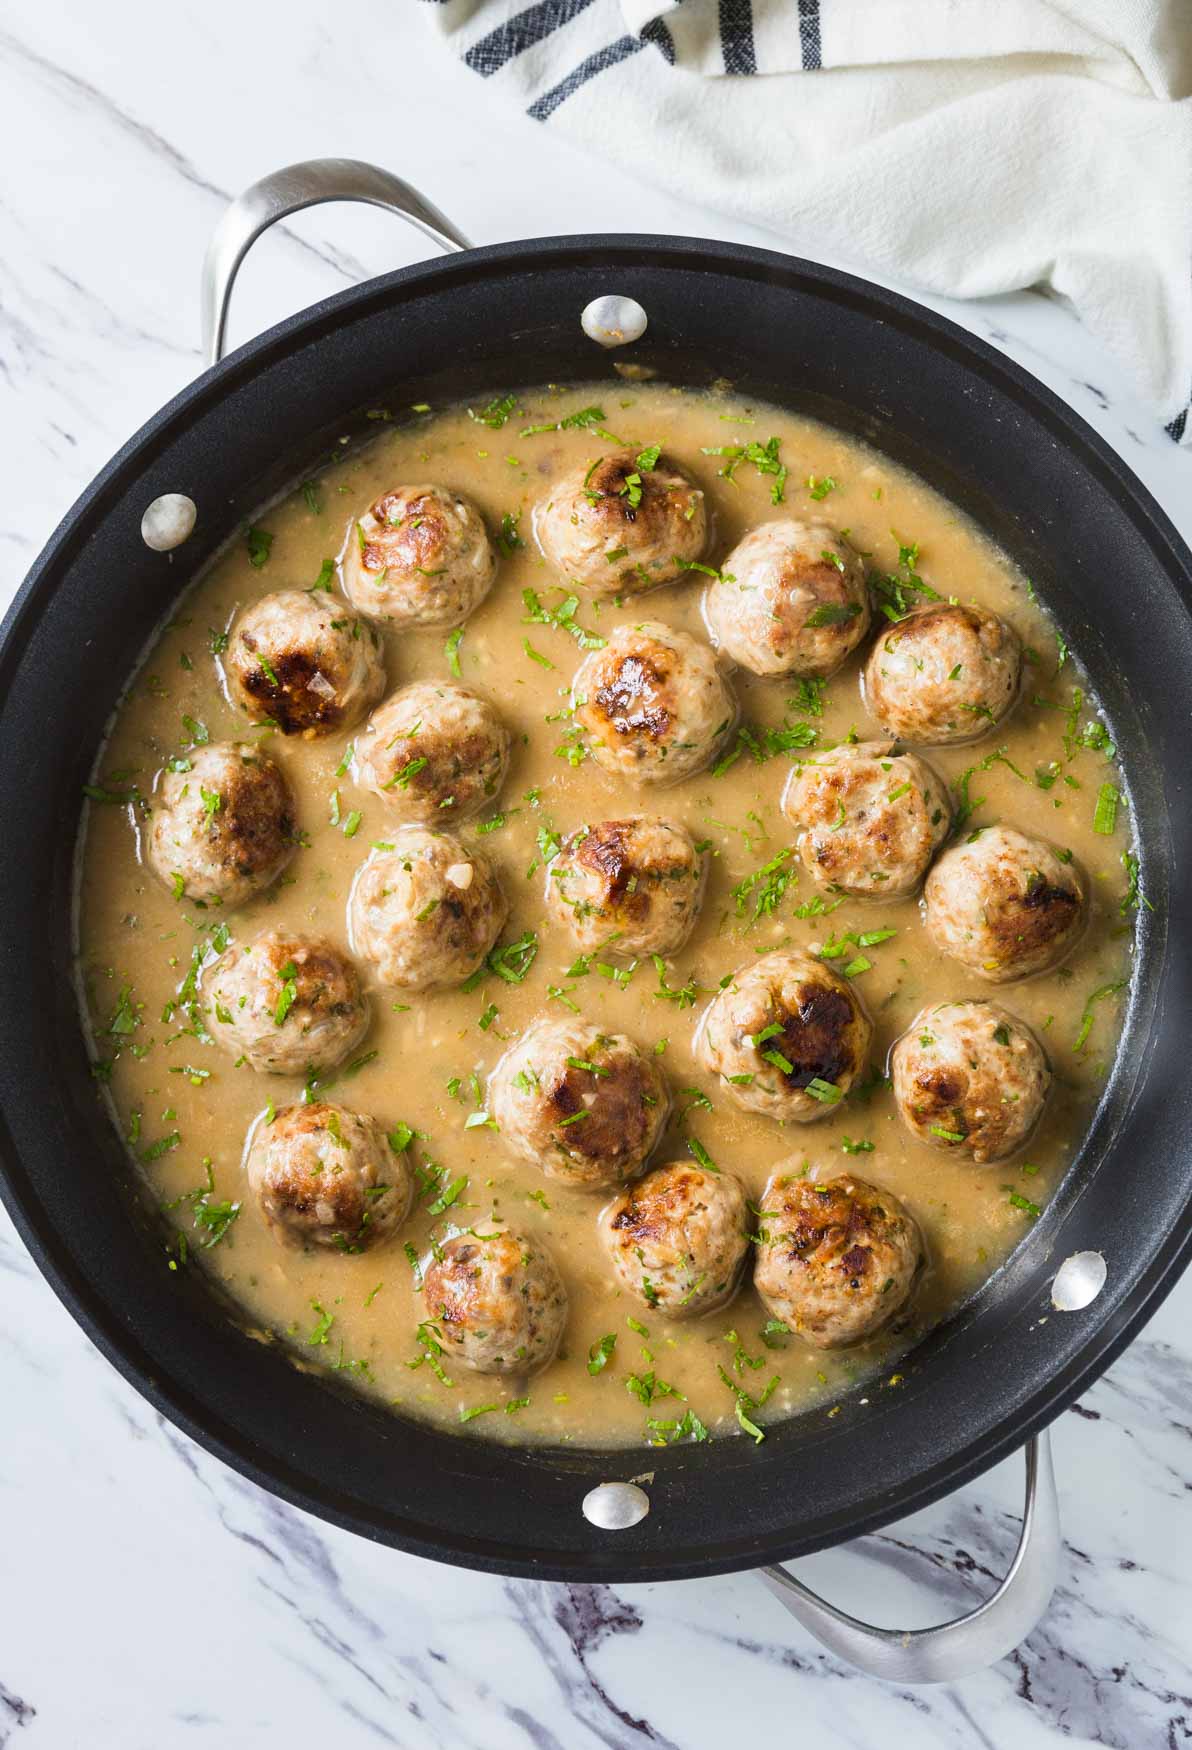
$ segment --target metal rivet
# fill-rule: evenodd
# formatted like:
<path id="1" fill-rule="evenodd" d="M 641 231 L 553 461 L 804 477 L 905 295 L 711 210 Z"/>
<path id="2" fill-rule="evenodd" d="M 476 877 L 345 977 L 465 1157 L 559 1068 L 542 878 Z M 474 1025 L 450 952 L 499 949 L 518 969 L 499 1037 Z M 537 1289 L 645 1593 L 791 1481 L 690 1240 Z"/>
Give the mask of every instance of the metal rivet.
<path id="1" fill-rule="evenodd" d="M 582 1505 L 583 1514 L 590 1523 L 602 1530 L 616 1531 L 630 1528 L 645 1518 L 650 1509 L 649 1497 L 643 1489 L 633 1484 L 622 1482 L 605 1482 L 592 1489 L 584 1498 Z"/>
<path id="2" fill-rule="evenodd" d="M 582 312 L 581 325 L 588 337 L 605 347 L 617 347 L 639 340 L 647 328 L 647 317 L 644 308 L 634 299 L 618 295 L 605 295 L 590 302 Z"/>
<path id="3" fill-rule="evenodd" d="M 141 534 L 146 545 L 156 552 L 168 552 L 182 545 L 193 532 L 197 518 L 197 507 L 191 498 L 183 494 L 170 493 L 161 495 L 152 501 L 144 512 L 141 523 Z"/>
<path id="4" fill-rule="evenodd" d="M 1107 1277 L 1107 1267 L 1104 1257 L 1096 1251 L 1085 1251 L 1070 1255 L 1059 1268 L 1052 1286 L 1052 1305 L 1060 1312 L 1071 1312 L 1084 1309 L 1096 1299 L 1104 1287 Z"/>

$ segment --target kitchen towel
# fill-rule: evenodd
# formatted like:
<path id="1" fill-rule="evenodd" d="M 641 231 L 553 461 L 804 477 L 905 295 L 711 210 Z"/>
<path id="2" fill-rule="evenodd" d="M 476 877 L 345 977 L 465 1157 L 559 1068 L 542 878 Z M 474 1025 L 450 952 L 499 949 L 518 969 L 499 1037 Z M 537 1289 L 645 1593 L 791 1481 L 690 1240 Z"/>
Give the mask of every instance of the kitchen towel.
<path id="1" fill-rule="evenodd" d="M 434 22 L 469 67 L 534 118 L 672 191 L 786 234 L 807 254 L 823 249 L 939 294 L 970 298 L 1041 286 L 1069 301 L 1083 322 L 1120 359 L 1175 441 L 1192 444 L 1192 0 L 534 0 L 428 0 Z"/>

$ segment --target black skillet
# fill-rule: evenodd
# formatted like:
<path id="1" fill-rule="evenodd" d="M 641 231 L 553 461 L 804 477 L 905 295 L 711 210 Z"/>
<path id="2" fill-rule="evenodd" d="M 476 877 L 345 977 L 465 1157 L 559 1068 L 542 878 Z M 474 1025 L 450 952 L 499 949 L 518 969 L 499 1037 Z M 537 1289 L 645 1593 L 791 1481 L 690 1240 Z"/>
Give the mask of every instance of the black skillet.
<path id="1" fill-rule="evenodd" d="M 852 1538 L 938 1498 L 1019 1447 L 1075 1399 L 1123 1348 L 1175 1282 L 1192 1248 L 1192 1093 L 1186 1071 L 1192 818 L 1182 802 L 1192 704 L 1192 556 L 1146 489 L 1074 412 L 1018 367 L 953 324 L 893 293 L 803 260 L 731 244 L 639 236 L 567 237 L 464 250 L 458 233 L 402 183 L 370 168 L 332 160 L 270 177 L 234 206 L 210 253 L 206 324 L 217 353 L 229 281 L 250 239 L 280 214 L 325 198 L 361 198 L 403 213 L 454 253 L 350 289 L 275 327 L 202 374 L 133 438 L 77 501 L 34 566 L 4 623 L 0 659 L 0 1144 L 5 1202 L 43 1273 L 94 1341 L 133 1385 L 195 1439 L 263 1486 L 337 1524 L 431 1558 L 508 1574 L 586 1581 L 670 1579 L 758 1566 Z M 908 466 L 965 509 L 1024 569 L 1089 672 L 1122 753 L 1148 897 L 1122 1046 L 1085 1145 L 1039 1222 L 992 1281 L 906 1360 L 901 1388 L 857 1390 L 832 1420 L 815 1412 L 774 1428 L 761 1447 L 744 1438 L 645 1453 L 512 1448 L 443 1433 L 324 1387 L 236 1329 L 193 1273 L 167 1272 L 159 1234 L 135 1197 L 130 1165 L 96 1098 L 72 986 L 71 891 L 83 783 L 130 669 L 179 592 L 252 511 L 349 433 L 364 433 L 368 406 L 485 399 L 513 382 L 610 380 L 623 357 L 687 386 L 728 377 L 739 391 L 824 420 Z M 651 1469 L 649 1516 L 616 1534 L 597 1529 L 580 1510 L 588 1489 Z M 610 353 L 592 342 L 579 318 L 596 296 L 636 299 L 649 317 L 645 337 Z M 164 493 L 186 493 L 199 508 L 195 533 L 172 557 L 148 549 L 141 514 Z M 1049 1291 L 1060 1261 L 1086 1251 L 1104 1255 L 1106 1284 L 1084 1311 L 1055 1313 Z"/>

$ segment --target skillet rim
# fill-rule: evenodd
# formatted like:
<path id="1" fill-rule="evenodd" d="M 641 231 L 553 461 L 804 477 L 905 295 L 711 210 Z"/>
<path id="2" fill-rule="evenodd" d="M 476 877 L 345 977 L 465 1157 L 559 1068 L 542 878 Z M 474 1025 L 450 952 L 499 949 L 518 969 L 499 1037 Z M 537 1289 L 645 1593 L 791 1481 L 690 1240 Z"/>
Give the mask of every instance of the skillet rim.
<path id="1" fill-rule="evenodd" d="M 798 257 L 731 243 L 641 234 L 605 234 L 524 240 L 486 247 L 396 270 L 333 295 L 266 330 L 183 388 L 124 444 L 67 512 L 18 591 L 0 627 L 0 689 L 23 656 L 24 639 L 56 587 L 56 572 L 102 526 L 110 499 L 133 485 L 156 447 L 170 443 L 174 429 L 274 360 L 401 292 L 406 298 L 533 263 L 591 268 L 636 264 L 652 269 L 709 270 L 772 283 L 845 304 L 913 335 L 1008 396 L 1078 460 L 1150 545 L 1188 614 L 1192 613 L 1192 555 L 1167 515 L 1120 457 L 1073 409 L 1031 374 L 968 330 L 898 292 Z M 1192 1257 L 1192 1224 L 1173 1226 L 1118 1306 L 1094 1323 L 1073 1362 L 1047 1378 L 981 1447 L 971 1440 L 951 1457 L 915 1473 L 860 1514 L 841 1514 L 812 1533 L 766 1543 L 765 1548 L 678 1557 L 609 1544 L 562 1559 L 537 1560 L 525 1551 L 412 1531 L 407 1521 L 364 1516 L 330 1486 L 318 1490 L 279 1459 L 258 1463 L 243 1436 L 188 1389 L 163 1379 L 132 1334 L 120 1328 L 105 1299 L 80 1280 L 67 1250 L 34 1195 L 0 1112 L 0 1193 L 34 1262 L 72 1316 L 121 1375 L 151 1404 L 206 1450 L 267 1491 L 347 1530 L 421 1556 L 517 1577 L 621 1583 L 713 1575 L 786 1559 L 866 1534 L 945 1495 L 993 1465 L 1069 1406 L 1118 1356 L 1171 1289 Z M 608 1454 L 610 1472 L 622 1455 Z"/>

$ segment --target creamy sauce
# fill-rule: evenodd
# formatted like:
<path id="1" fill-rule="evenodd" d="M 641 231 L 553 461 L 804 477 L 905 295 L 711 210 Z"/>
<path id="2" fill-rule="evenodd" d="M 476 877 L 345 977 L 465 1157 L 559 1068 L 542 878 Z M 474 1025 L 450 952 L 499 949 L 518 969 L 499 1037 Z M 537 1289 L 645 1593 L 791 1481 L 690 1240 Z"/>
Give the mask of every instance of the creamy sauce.
<path id="1" fill-rule="evenodd" d="M 689 1406 L 713 1434 L 737 1432 L 730 1380 L 757 1399 L 777 1377 L 756 1423 L 832 1402 L 858 1379 L 888 1375 L 899 1353 L 975 1291 L 1026 1235 L 1075 1155 L 1113 1060 L 1121 994 L 1100 997 L 1083 1027 L 1089 995 L 1128 977 L 1131 928 L 1122 913 L 1125 807 L 1111 833 L 1092 830 L 1097 792 L 1117 775 L 1103 747 L 1063 744 L 1078 672 L 1023 578 L 951 505 L 875 453 L 821 425 L 721 395 L 608 385 L 586 392 L 527 391 L 506 425 L 492 430 L 460 410 L 404 416 L 257 519 L 274 539 L 264 565 L 239 541 L 196 583 L 129 688 L 96 771 L 98 784 L 150 794 L 161 765 L 197 738 L 263 740 L 291 779 L 308 842 L 272 891 L 225 917 L 175 899 L 141 861 L 137 806 L 91 806 L 85 832 L 79 915 L 80 971 L 103 1087 L 152 1198 L 175 1230 L 162 1265 L 210 1270 L 261 1336 L 404 1412 L 471 1429 L 496 1438 L 600 1445 L 660 1441 Z M 973 746 L 921 750 L 949 782 L 1004 748 L 1006 758 L 971 776 L 972 824 L 1003 821 L 1071 849 L 1090 875 L 1092 926 L 1065 967 L 1028 983 L 985 989 L 931 947 L 916 900 L 843 902 L 827 916 L 796 916 L 817 890 L 795 870 L 773 913 L 754 919 L 756 893 L 733 893 L 791 843 L 778 805 L 792 756 L 738 760 L 667 790 L 639 789 L 565 757 L 567 685 L 583 653 L 565 629 L 527 621 L 523 589 L 553 606 L 563 598 L 531 540 L 531 508 L 554 476 L 611 448 L 587 429 L 519 435 L 595 402 L 634 448 L 662 442 L 707 491 L 716 516 L 711 566 L 752 526 L 779 515 L 827 517 L 885 574 L 897 568 L 900 542 L 919 544 L 918 572 L 937 589 L 1005 614 L 1032 652 L 1022 703 L 1007 722 Z M 310 741 L 254 729 L 226 702 L 215 647 L 240 606 L 265 592 L 312 586 L 364 507 L 393 485 L 431 480 L 469 494 L 496 533 L 508 513 L 526 544 L 502 558 L 495 586 L 451 655 L 445 632 L 386 634 L 390 687 L 452 672 L 496 704 L 515 736 L 505 789 L 485 816 L 456 830 L 496 860 L 513 908 L 504 941 L 536 930 L 541 949 L 526 980 L 416 996 L 374 989 L 372 1031 L 329 1097 L 418 1134 L 412 1150 L 428 1189 L 396 1243 L 359 1255 L 282 1249 L 247 1197 L 241 1162 L 246 1134 L 265 1108 L 301 1098 L 302 1079 L 261 1075 L 192 1033 L 181 1009 L 165 1020 L 193 958 L 222 923 L 238 941 L 281 923 L 347 945 L 345 907 L 353 874 L 393 823 L 344 767 L 356 732 Z M 492 1128 L 466 1120 L 484 1108 L 484 1082 L 507 1042 L 543 1011 L 562 1019 L 571 1008 L 658 1051 L 675 1095 L 675 1118 L 654 1162 L 685 1158 L 693 1137 L 756 1198 L 780 1162 L 824 1178 L 849 1168 L 898 1194 L 923 1227 L 931 1260 L 902 1321 L 853 1351 L 822 1353 L 793 1337 L 762 1343 L 766 1314 L 748 1284 L 728 1308 L 688 1324 L 669 1323 L 616 1291 L 594 1238 L 601 1195 L 570 1190 L 509 1159 Z M 911 1143 L 885 1089 L 846 1101 L 817 1124 L 781 1126 L 734 1110 L 692 1057 L 694 1027 L 721 977 L 762 951 L 889 927 L 898 933 L 870 950 L 855 981 L 875 1022 L 874 1065 L 925 1002 L 986 995 L 1030 1023 L 1045 1044 L 1056 1074 L 1051 1099 L 1024 1157 L 982 1168 Z M 669 991 L 698 986 L 693 1005 L 664 995 L 649 960 L 625 980 L 569 974 L 578 951 L 544 912 L 541 835 L 637 810 L 676 816 L 714 847 L 704 908 L 693 939 L 666 971 Z M 564 1354 L 530 1382 L 474 1377 L 449 1361 L 447 1385 L 421 1359 L 417 1328 L 425 1313 L 406 1250 L 496 1214 L 548 1239 L 571 1292 Z M 755 728 L 809 720 L 824 744 L 877 734 L 857 691 L 866 645 L 824 688 L 822 716 L 809 716 L 796 683 L 734 676 L 744 722 Z M 576 617 L 590 631 L 648 616 L 702 636 L 699 575 L 621 606 L 582 600 Z M 772 503 L 773 480 L 745 461 L 729 481 L 703 448 L 774 438 L 789 472 L 782 506 Z M 652 1372 L 679 1393 L 645 1405 L 626 1380 Z M 197 1220 L 193 1194 L 212 1184 L 207 1210 L 240 1203 L 231 1223 Z M 615 1352 L 599 1373 L 589 1373 L 589 1349 L 615 1332 Z M 456 1204 L 436 1216 L 428 1206 L 465 1176 Z M 1048 789 L 1033 780 L 1055 760 L 1063 770 Z M 1096 717 L 1086 689 L 1077 731 Z M 836 482 L 817 502 L 806 482 Z"/>

